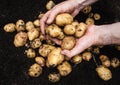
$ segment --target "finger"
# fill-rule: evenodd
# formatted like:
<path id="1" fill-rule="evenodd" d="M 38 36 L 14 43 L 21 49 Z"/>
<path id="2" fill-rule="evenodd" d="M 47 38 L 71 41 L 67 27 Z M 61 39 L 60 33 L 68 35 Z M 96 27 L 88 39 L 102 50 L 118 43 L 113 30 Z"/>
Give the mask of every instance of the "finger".
<path id="1" fill-rule="evenodd" d="M 58 45 L 61 45 L 62 41 L 59 40 L 55 38 L 49 38 Z"/>
<path id="2" fill-rule="evenodd" d="M 68 50 L 64 50 L 60 52 L 62 53 L 61 54 L 65 55 L 69 58 L 73 57 L 71 56 L 71 52 Z"/>

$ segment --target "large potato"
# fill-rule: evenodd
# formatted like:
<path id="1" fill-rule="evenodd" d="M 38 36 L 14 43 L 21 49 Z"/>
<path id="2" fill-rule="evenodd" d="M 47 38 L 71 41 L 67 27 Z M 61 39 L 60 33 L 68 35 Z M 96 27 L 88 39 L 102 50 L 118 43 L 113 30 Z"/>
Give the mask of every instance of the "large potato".
<path id="1" fill-rule="evenodd" d="M 61 48 L 63 49 L 70 50 L 74 47 L 75 43 L 75 38 L 71 36 L 66 36 L 62 41 Z"/>
<path id="2" fill-rule="evenodd" d="M 64 55 L 61 54 L 61 47 L 60 49 L 59 47 L 54 49 L 48 54 L 47 61 L 47 66 L 50 67 L 54 67 L 60 64 L 60 62 L 61 64 L 64 59 Z"/>
<path id="3" fill-rule="evenodd" d="M 64 26 L 72 23 L 73 22 L 73 18 L 70 14 L 66 13 L 62 13 L 62 14 L 57 15 L 55 19 L 57 25 L 60 26 Z"/>
<path id="4" fill-rule="evenodd" d="M 24 32 L 20 32 L 16 34 L 14 38 L 14 43 L 15 47 L 17 47 L 24 46 L 26 43 L 28 38 L 27 33 Z"/>
<path id="5" fill-rule="evenodd" d="M 14 32 L 15 30 L 15 24 L 13 23 L 9 23 L 4 26 L 4 30 L 7 32 Z"/>
<path id="6" fill-rule="evenodd" d="M 20 31 L 24 31 L 25 29 L 25 22 L 21 19 L 16 22 L 16 26 L 15 27 L 18 32 Z"/>

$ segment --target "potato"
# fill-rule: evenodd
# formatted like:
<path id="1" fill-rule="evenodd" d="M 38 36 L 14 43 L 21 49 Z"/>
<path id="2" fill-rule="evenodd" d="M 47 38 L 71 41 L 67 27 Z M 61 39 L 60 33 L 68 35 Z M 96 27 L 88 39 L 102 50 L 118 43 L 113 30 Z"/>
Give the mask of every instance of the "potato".
<path id="1" fill-rule="evenodd" d="M 94 19 L 92 18 L 87 18 L 85 22 L 87 25 L 94 25 L 95 23 Z"/>
<path id="2" fill-rule="evenodd" d="M 30 42 L 31 47 L 35 49 L 40 47 L 42 43 L 41 44 L 40 38 L 38 38 L 34 39 L 34 40 Z"/>
<path id="3" fill-rule="evenodd" d="M 24 31 L 25 29 L 25 22 L 24 21 L 20 19 L 20 21 L 19 19 L 16 23 L 16 26 L 15 27 L 18 32 L 20 31 Z"/>
<path id="4" fill-rule="evenodd" d="M 56 24 L 59 26 L 64 26 L 72 23 L 73 22 L 73 18 L 70 14 L 66 13 L 62 13 L 62 14 L 57 15 L 55 19 Z"/>
<path id="5" fill-rule="evenodd" d="M 93 52 L 96 54 L 100 54 L 100 48 L 99 47 L 95 47 L 94 49 L 93 47 Z"/>
<path id="6" fill-rule="evenodd" d="M 29 74 L 29 76 L 33 77 L 37 77 L 41 75 L 42 73 L 42 67 L 39 65 L 35 63 L 36 64 L 34 64 L 31 66 L 30 66 L 28 74 Z"/>
<path id="7" fill-rule="evenodd" d="M 15 30 L 15 24 L 13 23 L 9 23 L 4 26 L 4 30 L 7 32 L 14 32 Z"/>
<path id="8" fill-rule="evenodd" d="M 120 45 L 116 45 L 115 47 L 119 52 L 120 50 Z"/>
<path id="9" fill-rule="evenodd" d="M 24 46 L 26 43 L 28 38 L 27 33 L 24 32 L 20 32 L 16 34 L 14 38 L 14 43 L 15 47 L 17 47 Z"/>
<path id="10" fill-rule="evenodd" d="M 47 38 L 46 43 L 50 45 L 55 45 L 55 44 L 52 40 L 48 39 Z"/>
<path id="11" fill-rule="evenodd" d="M 104 55 L 100 55 L 100 57 L 99 57 L 102 62 L 105 62 L 103 61 L 109 60 L 108 56 Z"/>
<path id="12" fill-rule="evenodd" d="M 49 81 L 51 81 L 53 83 L 60 81 L 60 74 L 58 73 L 50 73 L 48 76 Z"/>
<path id="13" fill-rule="evenodd" d="M 34 39 L 39 37 L 39 31 L 38 30 L 34 28 L 35 29 L 30 29 L 32 30 L 28 31 L 28 37 L 30 41 L 34 40 Z"/>
<path id="14" fill-rule="evenodd" d="M 79 38 L 85 34 L 87 28 L 86 24 L 81 22 L 81 23 L 78 24 L 75 31 L 75 37 Z"/>
<path id="15" fill-rule="evenodd" d="M 35 50 L 34 50 L 30 48 L 24 52 L 26 53 L 26 54 L 28 58 L 34 58 L 36 55 Z"/>
<path id="16" fill-rule="evenodd" d="M 60 49 L 59 47 L 54 49 L 48 54 L 47 61 L 47 66 L 50 67 L 55 67 L 61 63 L 62 63 L 62 62 L 64 59 L 64 55 L 61 54 L 61 47 Z"/>
<path id="17" fill-rule="evenodd" d="M 40 41 L 41 41 L 45 40 L 45 37 L 41 32 L 39 37 Z"/>
<path id="18" fill-rule="evenodd" d="M 112 74 L 110 70 L 107 68 L 103 66 L 100 66 L 96 68 L 97 73 L 99 77 L 105 81 L 107 81 L 111 79 L 112 78 Z"/>
<path id="19" fill-rule="evenodd" d="M 76 27 L 79 23 L 78 21 L 74 21 L 70 24 Z"/>
<path id="20" fill-rule="evenodd" d="M 107 61 L 102 62 L 102 65 L 106 67 L 110 67 L 111 63 L 110 60 L 105 60 Z"/>
<path id="21" fill-rule="evenodd" d="M 90 60 L 92 57 L 92 53 L 85 51 L 87 52 L 83 52 L 82 55 L 83 60 L 90 61 Z"/>
<path id="22" fill-rule="evenodd" d="M 55 6 L 55 3 L 51 0 L 48 2 L 47 1 L 46 8 L 48 10 L 49 10 Z"/>
<path id="23" fill-rule="evenodd" d="M 99 59 L 101 60 L 103 66 L 108 67 L 110 67 L 110 62 L 109 58 L 105 55 L 100 55 Z"/>
<path id="24" fill-rule="evenodd" d="M 39 20 L 40 19 L 43 17 L 44 13 L 40 12 L 40 14 L 38 16 Z"/>
<path id="25" fill-rule="evenodd" d="M 75 45 L 75 38 L 71 36 L 66 36 L 62 41 L 61 48 L 67 50 L 71 50 Z"/>
<path id="26" fill-rule="evenodd" d="M 35 19 L 33 23 L 35 27 L 40 27 L 40 21 L 41 20 L 37 19 L 36 20 Z"/>
<path id="27" fill-rule="evenodd" d="M 28 21 L 26 24 L 26 30 L 29 31 L 30 31 L 30 30 L 35 28 L 33 22 L 32 21 Z"/>
<path id="28" fill-rule="evenodd" d="M 60 29 L 57 25 L 53 24 L 46 27 L 46 34 L 50 35 L 52 37 L 58 37 L 60 34 L 62 30 L 61 31 L 61 27 Z"/>
<path id="29" fill-rule="evenodd" d="M 43 66 L 41 67 L 45 66 L 45 59 L 43 57 L 39 56 L 38 55 L 35 59 L 35 62 L 41 66 Z"/>
<path id="30" fill-rule="evenodd" d="M 71 25 L 66 25 L 63 30 L 65 31 L 63 32 L 67 35 L 73 35 L 75 32 L 75 26 Z"/>
<path id="31" fill-rule="evenodd" d="M 89 4 L 88 7 L 87 5 L 84 9 L 83 7 L 82 11 L 85 15 L 86 14 L 91 12 L 92 8 Z"/>
<path id="32" fill-rule="evenodd" d="M 120 66 L 120 62 L 118 58 L 114 57 L 115 58 L 112 58 L 111 62 L 111 66 L 115 68 Z"/>
<path id="33" fill-rule="evenodd" d="M 100 14 L 96 13 L 94 15 L 94 19 L 96 20 L 100 20 L 101 18 Z"/>
<path id="34" fill-rule="evenodd" d="M 70 74 L 72 70 L 72 68 L 70 64 L 68 63 L 70 62 L 64 61 L 60 66 L 59 64 L 57 68 L 61 76 L 66 76 Z"/>
<path id="35" fill-rule="evenodd" d="M 65 36 L 63 32 L 60 32 L 60 35 L 56 38 L 62 40 Z"/>
<path id="36" fill-rule="evenodd" d="M 50 52 L 54 49 L 55 49 L 55 47 L 51 45 L 45 44 L 43 44 L 39 49 L 39 54 L 44 57 L 47 57 Z"/>
<path id="37" fill-rule="evenodd" d="M 78 64 L 82 62 L 82 55 L 78 54 L 80 55 L 76 55 L 72 57 L 71 62 L 75 64 Z"/>

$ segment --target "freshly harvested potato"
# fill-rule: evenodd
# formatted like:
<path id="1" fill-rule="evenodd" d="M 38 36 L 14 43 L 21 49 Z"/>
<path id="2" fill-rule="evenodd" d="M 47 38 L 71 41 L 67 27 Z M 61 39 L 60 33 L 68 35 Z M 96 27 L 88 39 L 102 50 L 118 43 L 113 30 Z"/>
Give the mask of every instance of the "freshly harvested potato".
<path id="1" fill-rule="evenodd" d="M 107 81 L 111 79 L 112 78 L 112 74 L 110 70 L 108 68 L 101 65 L 102 66 L 97 67 L 96 70 L 99 77 L 105 81 Z"/>
<path id="2" fill-rule="evenodd" d="M 110 67 L 110 62 L 109 58 L 105 55 L 100 55 L 99 59 L 101 60 L 103 66 L 108 67 Z"/>
<path id="3" fill-rule="evenodd" d="M 91 12 L 92 8 L 90 5 L 88 6 L 87 6 L 83 9 L 82 10 L 83 13 L 86 14 Z"/>
<path id="4" fill-rule="evenodd" d="M 47 57 L 50 52 L 54 49 L 55 49 L 55 47 L 51 45 L 45 44 L 43 44 L 39 49 L 39 54 L 44 57 Z"/>
<path id="5" fill-rule="evenodd" d="M 118 58 L 114 57 L 115 58 L 112 58 L 111 62 L 111 66 L 115 68 L 120 66 L 120 62 Z"/>
<path id="6" fill-rule="evenodd" d="M 39 20 L 40 19 L 43 17 L 44 13 L 40 12 L 40 14 L 38 16 Z"/>
<path id="7" fill-rule="evenodd" d="M 71 60 L 72 63 L 77 64 L 81 63 L 82 61 L 82 55 L 78 54 L 80 55 L 77 55 L 73 56 L 73 58 Z"/>
<path id="8" fill-rule="evenodd" d="M 36 55 L 35 50 L 34 50 L 30 48 L 24 52 L 26 53 L 26 54 L 28 58 L 34 58 Z"/>
<path id="9" fill-rule="evenodd" d="M 15 27 L 18 32 L 20 31 L 24 31 L 25 29 L 25 22 L 21 19 L 16 22 L 16 26 Z"/>
<path id="10" fill-rule="evenodd" d="M 48 76 L 49 81 L 51 81 L 53 83 L 60 81 L 60 74 L 58 73 L 50 73 Z"/>
<path id="11" fill-rule="evenodd" d="M 81 23 L 78 24 L 75 31 L 75 37 L 79 38 L 85 34 L 87 28 L 86 24 L 81 22 Z"/>
<path id="12" fill-rule="evenodd" d="M 32 30 L 28 31 L 28 37 L 30 41 L 34 40 L 34 39 L 39 37 L 39 31 L 38 30 L 34 28 L 35 29 L 30 29 Z"/>
<path id="13" fill-rule="evenodd" d="M 47 66 L 50 67 L 55 67 L 63 62 L 64 58 L 64 55 L 61 54 L 61 51 L 62 49 L 58 47 L 58 48 L 53 49 L 48 55 L 47 60 Z"/>
<path id="14" fill-rule="evenodd" d="M 65 31 L 63 32 L 67 35 L 73 35 L 75 32 L 75 26 L 71 25 L 66 25 L 63 30 Z"/>
<path id="15" fill-rule="evenodd" d="M 72 68 L 70 64 L 68 63 L 70 62 L 64 61 L 60 66 L 59 64 L 57 68 L 61 76 L 66 76 L 70 74 L 72 70 Z"/>
<path id="16" fill-rule="evenodd" d="M 71 50 L 75 45 L 75 38 L 72 36 L 66 36 L 62 41 L 61 48 L 67 50 Z"/>
<path id="17" fill-rule="evenodd" d="M 61 27 L 60 29 L 57 25 L 53 24 L 46 27 L 46 34 L 50 35 L 52 37 L 58 37 L 60 34 L 62 30 L 61 31 Z"/>
<path id="18" fill-rule="evenodd" d="M 28 21 L 26 24 L 26 30 L 29 31 L 30 31 L 30 30 L 35 28 L 33 22 L 32 21 Z"/>
<path id="19" fill-rule="evenodd" d="M 47 38 L 46 43 L 50 45 L 55 45 L 55 44 L 52 40 L 48 39 Z"/>
<path id="20" fill-rule="evenodd" d="M 41 44 L 40 38 L 38 38 L 34 39 L 34 40 L 30 42 L 31 47 L 35 49 L 40 47 L 42 43 Z"/>
<path id="21" fill-rule="evenodd" d="M 28 74 L 29 74 L 29 76 L 33 77 L 37 77 L 41 75 L 42 73 L 42 67 L 39 65 L 35 63 L 36 64 L 34 64 L 31 66 L 30 66 Z"/>
<path id="22" fill-rule="evenodd" d="M 57 25 L 60 26 L 64 26 L 72 23 L 73 22 L 73 18 L 70 14 L 66 13 L 62 13 L 62 14 L 57 15 L 55 19 Z"/>
<path id="23" fill-rule="evenodd" d="M 63 32 L 60 32 L 60 35 L 56 38 L 62 40 L 65 36 Z"/>
<path id="24" fill-rule="evenodd" d="M 15 30 L 15 24 L 13 23 L 9 23 L 4 26 L 4 30 L 7 32 L 14 32 Z"/>
<path id="25" fill-rule="evenodd" d="M 35 27 L 40 27 L 40 21 L 41 20 L 37 19 L 36 20 L 35 19 L 33 23 Z"/>
<path id="26" fill-rule="evenodd" d="M 96 13 L 94 15 L 94 19 L 96 20 L 100 20 L 101 18 L 100 14 Z"/>
<path id="27" fill-rule="evenodd" d="M 35 59 L 36 63 L 43 67 L 44 65 L 45 67 L 45 59 L 43 57 L 39 56 L 38 55 Z"/>
<path id="28" fill-rule="evenodd" d="M 41 32 L 39 37 L 40 41 L 41 41 L 45 40 L 45 37 Z"/>
<path id="29" fill-rule="evenodd" d="M 100 57 L 99 57 L 102 62 L 105 62 L 103 61 L 109 60 L 108 56 L 104 55 L 100 55 Z"/>
<path id="30" fill-rule="evenodd" d="M 46 8 L 48 10 L 49 10 L 55 6 L 55 3 L 51 0 L 48 2 L 47 1 Z"/>
<path id="31" fill-rule="evenodd" d="M 87 18 L 85 22 L 87 25 L 94 25 L 95 23 L 94 19 L 92 18 Z"/>
<path id="32" fill-rule="evenodd" d="M 14 43 L 15 47 L 17 47 L 24 46 L 26 43 L 28 38 L 27 33 L 24 32 L 20 32 L 16 34 L 14 38 Z"/>
<path id="33" fill-rule="evenodd" d="M 84 52 L 83 51 L 82 56 L 83 60 L 90 61 L 90 60 L 92 57 L 92 53 L 90 52 L 86 52 L 88 51 Z"/>
<path id="34" fill-rule="evenodd" d="M 79 23 L 78 21 L 74 21 L 70 24 L 76 27 Z"/>

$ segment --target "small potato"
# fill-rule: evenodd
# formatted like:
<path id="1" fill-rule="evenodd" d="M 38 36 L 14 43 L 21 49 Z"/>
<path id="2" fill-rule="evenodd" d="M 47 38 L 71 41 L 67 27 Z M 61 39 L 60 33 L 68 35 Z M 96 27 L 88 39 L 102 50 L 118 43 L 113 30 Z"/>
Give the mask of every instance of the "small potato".
<path id="1" fill-rule="evenodd" d="M 38 30 L 34 28 L 35 29 L 30 29 L 32 30 L 28 31 L 28 37 L 30 41 L 34 40 L 34 39 L 39 37 L 39 31 Z"/>
<path id="2" fill-rule="evenodd" d="M 34 58 L 36 55 L 35 50 L 34 50 L 30 48 L 24 52 L 26 53 L 26 54 L 28 58 Z"/>
<path id="3" fill-rule="evenodd" d="M 111 66 L 115 68 L 120 66 L 120 62 L 118 58 L 114 57 L 111 61 Z"/>
<path id="4" fill-rule="evenodd" d="M 46 4 L 46 9 L 49 10 L 55 6 L 55 3 L 51 0 Z"/>
<path id="5" fill-rule="evenodd" d="M 116 45 L 115 47 L 119 52 L 120 50 L 120 45 Z"/>
<path id="6" fill-rule="evenodd" d="M 88 52 L 84 52 L 82 55 L 83 60 L 90 61 L 90 60 L 92 57 L 92 53 Z"/>
<path id="7" fill-rule="evenodd" d="M 107 61 L 102 62 L 102 65 L 106 67 L 110 67 L 111 63 L 110 60 L 105 60 Z"/>
<path id="8" fill-rule="evenodd" d="M 61 48 L 67 50 L 71 50 L 75 45 L 75 38 L 71 36 L 66 36 L 62 41 Z"/>
<path id="9" fill-rule="evenodd" d="M 46 26 L 46 34 L 50 35 L 52 37 L 58 37 L 60 34 L 62 30 L 61 31 L 61 27 L 60 29 L 57 25 L 53 24 L 51 26 L 50 24 L 47 28 Z"/>
<path id="10" fill-rule="evenodd" d="M 66 25 L 63 30 L 65 31 L 63 32 L 67 35 L 73 35 L 75 32 L 75 26 L 71 25 Z"/>
<path id="11" fill-rule="evenodd" d="M 100 55 L 99 59 L 103 62 L 107 60 L 109 60 L 108 56 L 104 55 Z"/>
<path id="12" fill-rule="evenodd" d="M 33 49 L 39 48 L 40 47 L 42 43 L 41 44 L 40 38 L 37 38 L 33 40 L 33 42 L 32 40 L 30 44 Z"/>
<path id="13" fill-rule="evenodd" d="M 48 76 L 49 81 L 51 81 L 53 83 L 60 81 L 60 74 L 58 73 L 50 73 Z"/>
<path id="14" fill-rule="evenodd" d="M 39 56 L 35 58 L 35 62 L 41 66 L 43 66 L 41 67 L 45 66 L 45 59 L 43 57 Z"/>
<path id="15" fill-rule="evenodd" d="M 55 47 L 51 45 L 45 44 L 43 44 L 39 49 L 39 54 L 44 57 L 47 57 L 50 52 L 54 49 L 55 49 Z"/>
<path id="16" fill-rule="evenodd" d="M 62 40 L 65 36 L 63 32 L 60 32 L 60 35 L 56 38 Z"/>
<path id="17" fill-rule="evenodd" d="M 100 55 L 99 59 L 101 60 L 103 66 L 108 67 L 110 67 L 110 62 L 109 58 L 105 55 Z"/>
<path id="18" fill-rule="evenodd" d="M 35 28 L 33 22 L 32 21 L 28 21 L 26 24 L 26 30 L 29 31 L 30 31 L 30 30 Z"/>
<path id="19" fill-rule="evenodd" d="M 55 19 L 56 24 L 59 26 L 64 26 L 72 23 L 73 22 L 73 18 L 70 14 L 66 13 L 62 13 L 62 14 L 57 15 Z"/>
<path id="20" fill-rule="evenodd" d="M 70 74 L 72 70 L 72 68 L 70 64 L 68 63 L 70 62 L 64 61 L 60 66 L 59 64 L 57 68 L 61 76 L 66 76 Z"/>
<path id="21" fill-rule="evenodd" d="M 87 18 L 85 22 L 87 25 L 94 25 L 95 23 L 94 19 L 92 18 Z"/>
<path id="22" fill-rule="evenodd" d="M 77 64 L 81 63 L 82 61 L 82 55 L 78 54 L 80 55 L 77 55 L 73 56 L 73 58 L 71 60 L 72 63 Z"/>
<path id="23" fill-rule="evenodd" d="M 47 38 L 46 43 L 50 45 L 55 45 L 55 44 L 52 40 L 48 39 Z"/>
<path id="24" fill-rule="evenodd" d="M 27 33 L 24 32 L 20 32 L 16 34 L 14 38 L 14 43 L 15 47 L 17 47 L 24 46 L 26 43 L 28 38 Z"/>
<path id="25" fill-rule="evenodd" d="M 36 20 L 35 19 L 33 23 L 35 27 L 40 27 L 40 21 L 41 20 L 37 19 Z"/>
<path id="26" fill-rule="evenodd" d="M 13 23 L 9 23 L 4 26 L 4 30 L 7 32 L 14 32 L 15 30 L 15 24 Z"/>
<path id="27" fill-rule="evenodd" d="M 111 79 L 112 78 L 112 74 L 110 70 L 107 68 L 103 66 L 100 66 L 96 68 L 96 70 L 98 74 L 99 77 L 105 81 L 107 81 Z"/>
<path id="28" fill-rule="evenodd" d="M 39 37 L 40 41 L 41 41 L 45 40 L 45 37 L 41 32 Z"/>
<path id="29" fill-rule="evenodd" d="M 16 23 L 16 26 L 15 27 L 18 32 L 20 31 L 24 31 L 25 29 L 25 22 L 24 21 L 20 19 L 20 21 L 19 19 Z"/>
<path id="30" fill-rule="evenodd" d="M 100 54 L 100 48 L 99 47 L 95 47 L 94 49 L 93 47 L 93 52 L 96 54 Z"/>
<path id="31" fill-rule="evenodd" d="M 76 28 L 75 35 L 75 37 L 79 38 L 85 34 L 87 28 L 86 24 L 81 22 L 81 23 L 78 24 Z"/>
<path id="32" fill-rule="evenodd" d="M 88 6 L 87 6 L 83 9 L 82 10 L 83 13 L 86 14 L 91 12 L 92 8 L 90 5 Z"/>
<path id="33" fill-rule="evenodd" d="M 31 66 L 30 66 L 28 74 L 29 74 L 29 76 L 33 77 L 37 77 L 41 75 L 42 73 L 42 67 L 39 65 L 35 63 L 36 64 L 34 64 Z"/>
<path id="34" fill-rule="evenodd" d="M 96 20 L 100 20 L 101 18 L 100 14 L 96 13 L 94 15 L 94 19 Z"/>
<path id="35" fill-rule="evenodd" d="M 55 67 L 63 62 L 64 58 L 64 55 L 61 54 L 61 47 L 60 49 L 59 47 L 54 49 L 48 54 L 47 61 L 47 66 L 50 67 Z"/>
<path id="36" fill-rule="evenodd" d="M 78 21 L 73 21 L 71 25 L 72 25 L 76 27 L 79 23 Z"/>

